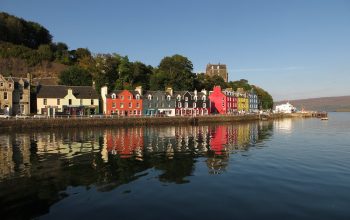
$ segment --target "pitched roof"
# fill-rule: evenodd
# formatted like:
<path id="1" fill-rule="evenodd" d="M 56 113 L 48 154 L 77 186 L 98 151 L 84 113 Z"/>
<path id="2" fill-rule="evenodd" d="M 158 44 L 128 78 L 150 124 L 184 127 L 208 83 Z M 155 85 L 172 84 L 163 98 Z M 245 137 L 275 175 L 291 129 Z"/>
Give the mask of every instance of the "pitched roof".
<path id="1" fill-rule="evenodd" d="M 75 86 L 55 85 L 41 85 L 43 86 L 39 86 L 39 89 L 37 94 L 37 98 L 64 98 L 68 93 L 68 89 L 72 89 L 73 91 L 73 95 L 78 99 L 98 99 L 99 97 L 98 93 L 90 86 Z"/>

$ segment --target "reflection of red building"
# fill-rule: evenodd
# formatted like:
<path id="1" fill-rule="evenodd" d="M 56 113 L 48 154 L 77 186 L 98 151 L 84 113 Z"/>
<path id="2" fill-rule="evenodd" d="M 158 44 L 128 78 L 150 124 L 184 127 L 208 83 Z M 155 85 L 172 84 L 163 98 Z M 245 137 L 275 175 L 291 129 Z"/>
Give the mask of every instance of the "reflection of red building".
<path id="1" fill-rule="evenodd" d="M 107 151 L 113 154 L 118 154 L 125 158 L 129 157 L 135 153 L 137 154 L 137 153 L 143 149 L 144 143 L 144 139 L 143 128 L 139 127 L 140 128 L 117 129 L 119 130 L 112 131 L 108 131 L 107 134 Z"/>
<path id="2" fill-rule="evenodd" d="M 133 91 L 124 90 L 120 91 L 115 91 L 107 95 L 106 100 L 106 110 L 107 110 L 106 114 L 109 115 L 114 114 L 124 116 L 141 116 L 142 112 L 142 103 L 141 94 L 137 91 Z"/>
<path id="3" fill-rule="evenodd" d="M 211 133 L 210 145 L 210 149 L 216 153 L 214 154 L 222 154 L 225 150 L 225 146 L 228 142 L 228 127 L 226 126 L 217 126 Z"/>
<path id="4" fill-rule="evenodd" d="M 222 91 L 220 86 L 214 86 L 213 90 L 210 94 L 209 97 L 211 105 L 211 113 L 226 114 L 231 114 L 237 111 L 237 98 L 234 91 L 230 90 L 224 90 Z"/>

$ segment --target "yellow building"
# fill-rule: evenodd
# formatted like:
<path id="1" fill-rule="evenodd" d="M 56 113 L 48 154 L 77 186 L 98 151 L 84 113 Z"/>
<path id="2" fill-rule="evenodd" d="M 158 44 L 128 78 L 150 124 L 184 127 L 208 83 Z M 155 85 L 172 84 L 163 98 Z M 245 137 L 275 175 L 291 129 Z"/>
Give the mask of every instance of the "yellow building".
<path id="1" fill-rule="evenodd" d="M 56 86 L 49 85 L 51 86 L 40 86 L 37 95 L 37 113 L 46 115 L 53 116 L 59 113 L 70 115 L 88 115 L 97 114 L 99 111 L 99 96 L 93 87 L 89 86 L 74 86 L 54 85 Z"/>
<path id="2" fill-rule="evenodd" d="M 239 88 L 237 90 L 238 101 L 237 102 L 237 108 L 238 112 L 249 112 L 249 95 L 243 90 L 245 89 Z"/>

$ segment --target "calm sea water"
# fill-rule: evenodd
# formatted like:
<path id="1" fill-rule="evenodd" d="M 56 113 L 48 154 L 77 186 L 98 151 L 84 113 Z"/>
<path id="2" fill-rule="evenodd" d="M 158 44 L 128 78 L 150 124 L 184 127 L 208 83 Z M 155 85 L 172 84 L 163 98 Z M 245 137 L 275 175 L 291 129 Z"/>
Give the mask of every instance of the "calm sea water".
<path id="1" fill-rule="evenodd" d="M 108 218 L 121 219 L 275 219 L 350 219 L 350 113 L 330 113 L 328 122 L 317 119 L 287 119 L 270 122 L 242 123 L 203 126 L 163 127 L 143 127 L 73 130 L 0 134 L 0 219 L 104 219 Z"/>

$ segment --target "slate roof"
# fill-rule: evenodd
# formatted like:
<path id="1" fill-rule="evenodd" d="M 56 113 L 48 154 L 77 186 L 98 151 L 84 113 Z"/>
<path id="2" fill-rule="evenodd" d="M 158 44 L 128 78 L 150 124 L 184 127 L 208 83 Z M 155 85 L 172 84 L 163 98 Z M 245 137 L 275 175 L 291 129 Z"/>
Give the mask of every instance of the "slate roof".
<path id="1" fill-rule="evenodd" d="M 98 99 L 99 97 L 98 93 L 97 93 L 93 87 L 89 86 L 75 86 L 55 85 L 41 85 L 38 90 L 37 97 L 38 98 L 63 98 L 68 94 L 68 90 L 70 87 L 73 91 L 73 95 L 78 99 Z"/>
<path id="2" fill-rule="evenodd" d="M 119 94 L 125 90 L 115 90 L 111 92 L 106 95 L 107 98 L 111 98 L 112 94 L 116 94 L 118 97 L 118 93 Z M 130 92 L 133 96 L 133 98 L 136 98 L 136 95 L 140 93 L 138 91 L 128 90 L 126 91 Z M 141 98 L 141 95 L 140 96 Z"/>

